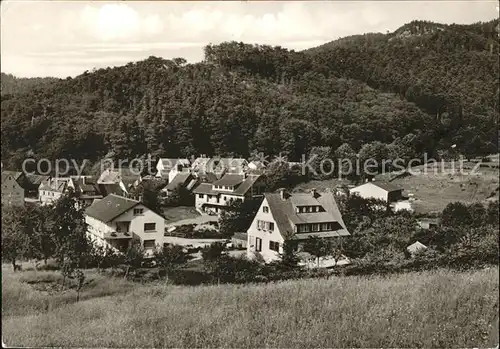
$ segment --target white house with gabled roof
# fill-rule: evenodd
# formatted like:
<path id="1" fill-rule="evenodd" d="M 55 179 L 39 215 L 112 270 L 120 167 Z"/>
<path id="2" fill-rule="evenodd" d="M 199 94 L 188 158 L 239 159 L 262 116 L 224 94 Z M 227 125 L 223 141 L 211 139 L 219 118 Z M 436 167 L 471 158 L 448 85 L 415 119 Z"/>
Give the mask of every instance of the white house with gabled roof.
<path id="1" fill-rule="evenodd" d="M 247 256 L 254 259 L 258 253 L 268 262 L 280 259 L 280 255 L 283 251 L 283 244 L 287 235 L 291 236 L 293 240 L 297 240 L 297 248 L 300 249 L 302 244 L 310 237 L 327 238 L 338 238 L 350 235 L 346 228 L 332 192 L 318 192 L 314 189 L 309 193 L 288 193 L 283 189 L 277 193 L 265 193 L 263 201 L 247 232 Z"/>
<path id="2" fill-rule="evenodd" d="M 191 165 L 189 160 L 185 158 L 184 159 L 180 158 L 159 158 L 156 168 L 157 172 L 155 177 L 168 178 L 169 183 L 173 181 L 177 174 L 184 172 L 185 174 L 190 172 Z"/>
<path id="3" fill-rule="evenodd" d="M 108 246 L 120 252 L 125 252 L 133 238 L 139 239 L 142 243 L 147 255 L 151 256 L 157 245 L 162 246 L 165 229 L 165 221 L 163 217 L 148 208 L 141 202 L 123 197 L 113 194 L 111 194 L 102 199 L 96 201 L 85 210 L 85 219 L 88 226 L 88 236 L 94 241 L 103 246 Z"/>
<path id="4" fill-rule="evenodd" d="M 230 205 L 232 201 L 237 200 L 243 201 L 248 198 L 255 197 L 262 197 L 265 186 L 264 175 L 252 175 L 226 174 L 220 179 L 212 183 L 201 183 L 192 191 L 195 195 L 195 205 L 196 209 L 202 212 L 212 214 L 218 214 Z"/>

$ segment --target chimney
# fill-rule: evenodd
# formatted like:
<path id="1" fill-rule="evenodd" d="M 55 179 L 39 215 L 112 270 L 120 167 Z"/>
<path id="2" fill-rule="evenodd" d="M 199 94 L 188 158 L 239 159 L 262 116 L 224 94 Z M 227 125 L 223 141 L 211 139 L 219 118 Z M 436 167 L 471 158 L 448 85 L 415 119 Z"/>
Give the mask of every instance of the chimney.
<path id="1" fill-rule="evenodd" d="M 143 196 L 141 195 L 138 196 L 138 201 L 141 202 L 142 202 Z"/>
<path id="2" fill-rule="evenodd" d="M 86 184 L 85 179 L 87 177 L 83 176 L 82 177 L 82 184 L 85 185 Z"/>
<path id="3" fill-rule="evenodd" d="M 311 194 L 313 198 L 315 198 L 317 194 L 317 190 L 316 188 L 312 188 L 311 190 Z"/>

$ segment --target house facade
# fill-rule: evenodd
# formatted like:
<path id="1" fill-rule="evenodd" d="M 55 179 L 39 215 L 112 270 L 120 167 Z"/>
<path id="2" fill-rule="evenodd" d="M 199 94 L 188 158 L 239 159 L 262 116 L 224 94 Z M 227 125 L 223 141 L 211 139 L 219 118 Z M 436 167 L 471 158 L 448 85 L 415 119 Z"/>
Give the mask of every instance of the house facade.
<path id="1" fill-rule="evenodd" d="M 35 199 L 39 199 L 39 188 L 41 183 L 48 180 L 51 176 L 27 173 L 24 177 L 22 186 L 25 190 L 25 197 L 27 197 Z"/>
<path id="2" fill-rule="evenodd" d="M 264 177 L 259 175 L 249 175 L 227 174 L 220 179 L 212 183 L 201 183 L 192 191 L 195 195 L 195 206 L 198 211 L 210 214 L 218 214 L 230 205 L 232 201 L 239 200 L 243 201 L 247 198 L 254 197 L 262 197 L 265 188 Z"/>
<path id="3" fill-rule="evenodd" d="M 160 177 L 163 178 L 168 179 L 168 183 L 172 181 L 178 173 L 189 173 L 190 171 L 191 165 L 189 160 L 184 158 L 185 159 L 179 158 L 160 158 L 157 164 L 156 169 L 157 170 L 156 177 Z"/>
<path id="4" fill-rule="evenodd" d="M 24 205 L 24 190 L 16 178 L 16 175 L 9 172 L 1 172 L 1 183 L 2 187 L 1 192 L 1 199 L 2 205 L 15 206 L 20 206 Z"/>
<path id="5" fill-rule="evenodd" d="M 198 179 L 194 177 L 191 173 L 187 172 L 183 172 L 177 174 L 165 187 L 161 189 L 161 194 L 165 197 L 169 197 L 171 193 L 179 187 L 185 188 L 187 191 L 191 192 L 198 183 Z"/>
<path id="6" fill-rule="evenodd" d="M 68 183 L 67 188 L 72 188 L 77 197 L 80 207 L 87 207 L 91 205 L 95 199 L 102 199 L 103 197 L 99 191 L 96 180 L 91 176 L 74 176 L 69 179 Z"/>
<path id="7" fill-rule="evenodd" d="M 47 205 L 52 204 L 60 198 L 66 191 L 70 178 L 49 178 L 41 183 L 39 187 L 39 201 L 41 205 Z"/>
<path id="8" fill-rule="evenodd" d="M 301 249 L 309 237 L 314 236 L 321 238 L 338 238 L 350 235 L 346 228 L 332 192 L 318 193 L 315 189 L 308 193 L 296 193 L 290 194 L 281 189 L 278 193 L 265 193 L 263 201 L 247 232 L 247 258 L 255 258 L 258 254 L 267 262 L 278 260 L 283 252 L 283 244 L 287 235 L 295 241 L 297 250 Z"/>
<path id="9" fill-rule="evenodd" d="M 85 219 L 88 226 L 88 235 L 92 240 L 101 245 L 110 247 L 116 251 L 121 252 L 125 252 L 133 239 L 139 239 L 145 250 L 146 256 L 152 256 L 153 252 L 157 245 L 162 246 L 165 229 L 165 221 L 163 217 L 148 208 L 142 203 L 138 201 L 111 194 L 102 199 L 96 201 L 85 210 Z"/>

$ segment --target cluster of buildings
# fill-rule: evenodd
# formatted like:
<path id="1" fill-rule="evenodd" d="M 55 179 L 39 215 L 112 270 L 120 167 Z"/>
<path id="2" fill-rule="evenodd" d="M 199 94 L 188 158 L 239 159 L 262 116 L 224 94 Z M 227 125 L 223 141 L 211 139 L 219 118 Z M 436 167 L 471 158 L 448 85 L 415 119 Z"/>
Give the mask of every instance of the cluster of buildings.
<path id="1" fill-rule="evenodd" d="M 2 170 L 2 205 L 21 205 L 28 200 L 49 206 L 70 189 L 75 193 L 79 204 L 84 207 L 89 236 L 98 243 L 124 252 L 133 238 L 139 238 L 147 254 L 151 254 L 157 245 L 163 245 L 165 230 L 165 218 L 144 205 L 142 198 L 133 195 L 134 189 L 144 181 L 159 181 L 166 184 L 160 191 L 166 198 L 181 187 L 192 196 L 195 208 L 202 214 L 217 215 L 234 201 L 257 197 L 262 198 L 262 202 L 248 230 L 235 234 L 247 250 L 248 258 L 255 258 L 258 254 L 266 261 L 278 260 L 283 252 L 283 243 L 288 235 L 293 236 L 299 251 L 308 237 L 335 238 L 349 236 L 332 191 L 320 192 L 314 189 L 307 193 L 290 193 L 283 189 L 275 193 L 266 192 L 265 166 L 261 163 L 238 158 L 211 158 L 203 156 L 192 162 L 187 159 L 160 159 L 156 165 L 156 175 L 142 176 L 123 169 L 119 170 L 107 169 L 97 179 L 91 176 L 73 176 L 58 178 Z M 368 182 L 349 190 L 363 197 L 381 199 L 393 206 L 402 201 L 402 189 L 388 183 Z"/>

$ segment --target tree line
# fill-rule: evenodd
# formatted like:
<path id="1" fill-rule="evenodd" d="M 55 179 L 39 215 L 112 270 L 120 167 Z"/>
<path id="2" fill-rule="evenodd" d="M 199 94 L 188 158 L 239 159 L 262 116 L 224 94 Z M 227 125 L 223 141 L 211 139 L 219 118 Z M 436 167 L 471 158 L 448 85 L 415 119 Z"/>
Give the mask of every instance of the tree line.
<path id="1" fill-rule="evenodd" d="M 430 23 L 413 23 L 402 29 L 410 32 L 409 37 L 399 33 L 361 36 L 305 52 L 297 52 L 280 47 L 232 42 L 206 46 L 204 62 L 189 65 L 182 57 L 170 60 L 154 57 L 120 67 L 87 71 L 78 76 L 2 95 L 2 158 L 7 165 L 16 169 L 26 156 L 38 158 L 72 158 L 96 161 L 105 157 L 120 159 L 140 157 L 148 154 L 173 157 L 199 154 L 246 157 L 256 151 L 269 155 L 288 154 L 289 159 L 297 161 L 314 147 L 327 146 L 336 149 L 345 142 L 357 153 L 365 143 L 378 142 L 388 144 L 412 135 L 411 151 L 420 154 L 426 152 L 432 155 L 455 144 L 460 151 L 470 155 L 482 155 L 497 151 L 498 71 L 498 43 L 490 40 L 496 29 L 497 21 L 466 26 L 444 26 L 442 30 L 424 30 Z"/>

